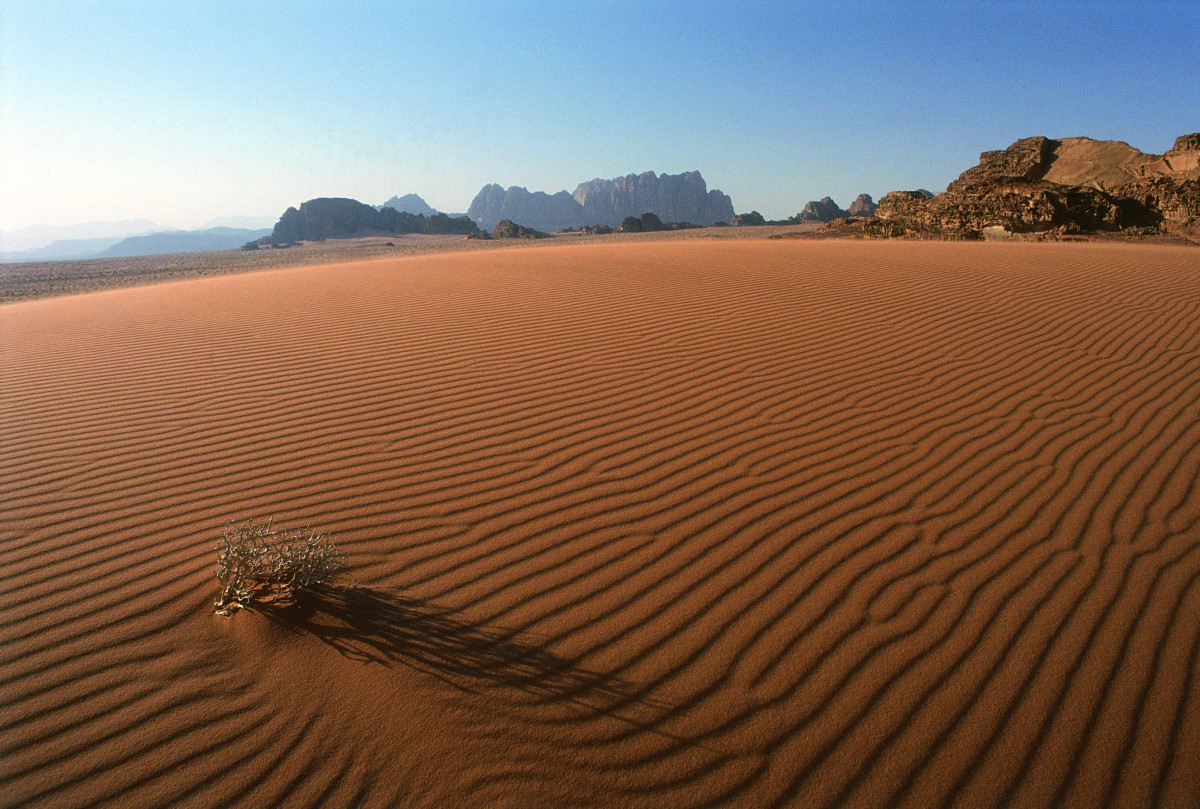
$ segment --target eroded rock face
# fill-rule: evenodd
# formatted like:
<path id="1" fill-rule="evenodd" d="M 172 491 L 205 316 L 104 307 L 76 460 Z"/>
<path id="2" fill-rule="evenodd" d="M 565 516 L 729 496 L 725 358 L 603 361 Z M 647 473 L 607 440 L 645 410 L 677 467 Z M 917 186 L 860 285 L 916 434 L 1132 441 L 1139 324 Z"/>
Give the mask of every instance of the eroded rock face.
<path id="1" fill-rule="evenodd" d="M 1056 140 L 1040 137 L 1020 139 L 1005 150 L 982 153 L 979 165 L 965 171 L 941 194 L 926 199 L 921 192 L 891 192 L 881 200 L 874 219 L 863 225 L 867 235 L 931 238 L 976 238 L 999 227 L 1009 233 L 1079 233 L 1194 226 L 1200 216 L 1200 134 L 1177 138 L 1175 148 L 1161 156 L 1145 154 L 1122 142 L 1074 138 Z"/>
<path id="2" fill-rule="evenodd" d="M 602 224 L 612 227 L 620 224 L 624 218 L 650 212 L 667 221 L 688 222 L 704 225 L 734 217 L 731 198 L 717 190 L 709 190 L 700 172 L 688 172 L 677 175 L 656 175 L 653 171 L 606 180 L 596 179 L 579 185 L 573 195 L 563 191 L 551 195 L 514 186 L 506 189 L 494 184 L 486 185 L 474 199 L 467 215 L 482 227 L 489 227 L 506 218 L 548 231 Z"/>
<path id="3" fill-rule="evenodd" d="M 1004 178 L 1033 180 L 1040 179 L 1045 163 L 1054 143 L 1047 138 L 1041 136 L 1019 139 L 1005 150 L 981 152 L 979 164 L 962 173 L 958 178 L 947 187 L 947 192 L 953 192 L 980 182 Z"/>

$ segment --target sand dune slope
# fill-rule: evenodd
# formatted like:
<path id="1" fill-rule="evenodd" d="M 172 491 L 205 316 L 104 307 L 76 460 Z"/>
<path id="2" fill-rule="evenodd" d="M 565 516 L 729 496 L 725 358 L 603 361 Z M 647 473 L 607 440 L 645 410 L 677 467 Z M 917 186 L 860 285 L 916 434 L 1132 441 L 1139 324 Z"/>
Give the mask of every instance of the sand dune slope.
<path id="1" fill-rule="evenodd" d="M 1124 246 L 674 242 L 485 252 L 264 272 L 0 307 L 1 644 L 0 803 L 31 806 L 802 807 L 1197 807 L 1200 789 L 1200 252 Z M 227 518 L 267 517 L 329 530 L 349 554 L 357 588 L 336 588 L 298 606 L 213 617 L 215 541 Z"/>

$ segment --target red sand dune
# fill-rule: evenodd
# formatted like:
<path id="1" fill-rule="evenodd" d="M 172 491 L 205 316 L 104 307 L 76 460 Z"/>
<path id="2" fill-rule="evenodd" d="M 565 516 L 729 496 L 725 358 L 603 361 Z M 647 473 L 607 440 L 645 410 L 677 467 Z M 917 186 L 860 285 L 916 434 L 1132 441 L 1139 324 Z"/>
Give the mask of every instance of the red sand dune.
<path id="1" fill-rule="evenodd" d="M 31 806 L 408 806 L 1197 807 L 1200 792 L 1200 251 L 1170 247 L 775 242 L 668 242 L 477 252 L 276 271 L 22 303 L 0 308 L 0 484 L 3 488 L 0 801 Z M 334 589 L 291 609 L 213 616 L 215 543 L 227 518 L 269 517 L 332 531 L 359 587 Z"/>

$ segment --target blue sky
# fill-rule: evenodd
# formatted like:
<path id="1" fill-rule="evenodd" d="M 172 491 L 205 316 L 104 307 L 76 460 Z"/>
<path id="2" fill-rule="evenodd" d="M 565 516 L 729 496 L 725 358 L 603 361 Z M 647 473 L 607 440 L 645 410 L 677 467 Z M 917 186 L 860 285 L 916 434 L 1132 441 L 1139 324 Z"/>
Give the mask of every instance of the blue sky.
<path id="1" fill-rule="evenodd" d="M 938 191 L 986 150 L 1035 134 L 1118 139 L 1150 152 L 1166 151 L 1178 134 L 1200 130 L 1200 2 L 792 3 L 674 3 L 226 2 L 70 2 L 5 0 L 0 7 L 0 228 L 139 217 L 188 228 L 225 214 L 276 216 L 286 207 L 316 196 L 349 196 L 373 203 L 413 191 L 441 210 L 462 211 L 487 181 L 545 191 L 572 190 L 579 181 L 649 170 L 673 173 L 695 169 L 732 197 L 736 208 L 782 218 L 829 194 L 844 206 L 857 194 L 923 186 Z"/>

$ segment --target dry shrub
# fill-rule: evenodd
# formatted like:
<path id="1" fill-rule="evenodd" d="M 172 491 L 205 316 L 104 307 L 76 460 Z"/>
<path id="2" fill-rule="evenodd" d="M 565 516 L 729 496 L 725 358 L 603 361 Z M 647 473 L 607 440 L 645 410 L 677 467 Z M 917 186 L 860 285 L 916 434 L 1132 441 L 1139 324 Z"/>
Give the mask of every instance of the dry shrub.
<path id="1" fill-rule="evenodd" d="M 280 596 L 293 597 L 297 591 L 332 582 L 346 562 L 346 556 L 323 533 L 319 534 L 307 528 L 290 531 L 275 527 L 273 519 L 264 524 L 258 524 L 252 519 L 241 524 L 227 523 L 217 549 L 219 554 L 217 576 L 222 591 L 216 602 L 217 611 L 226 614 L 245 606 L 258 595 L 268 591 L 276 601 Z"/>

